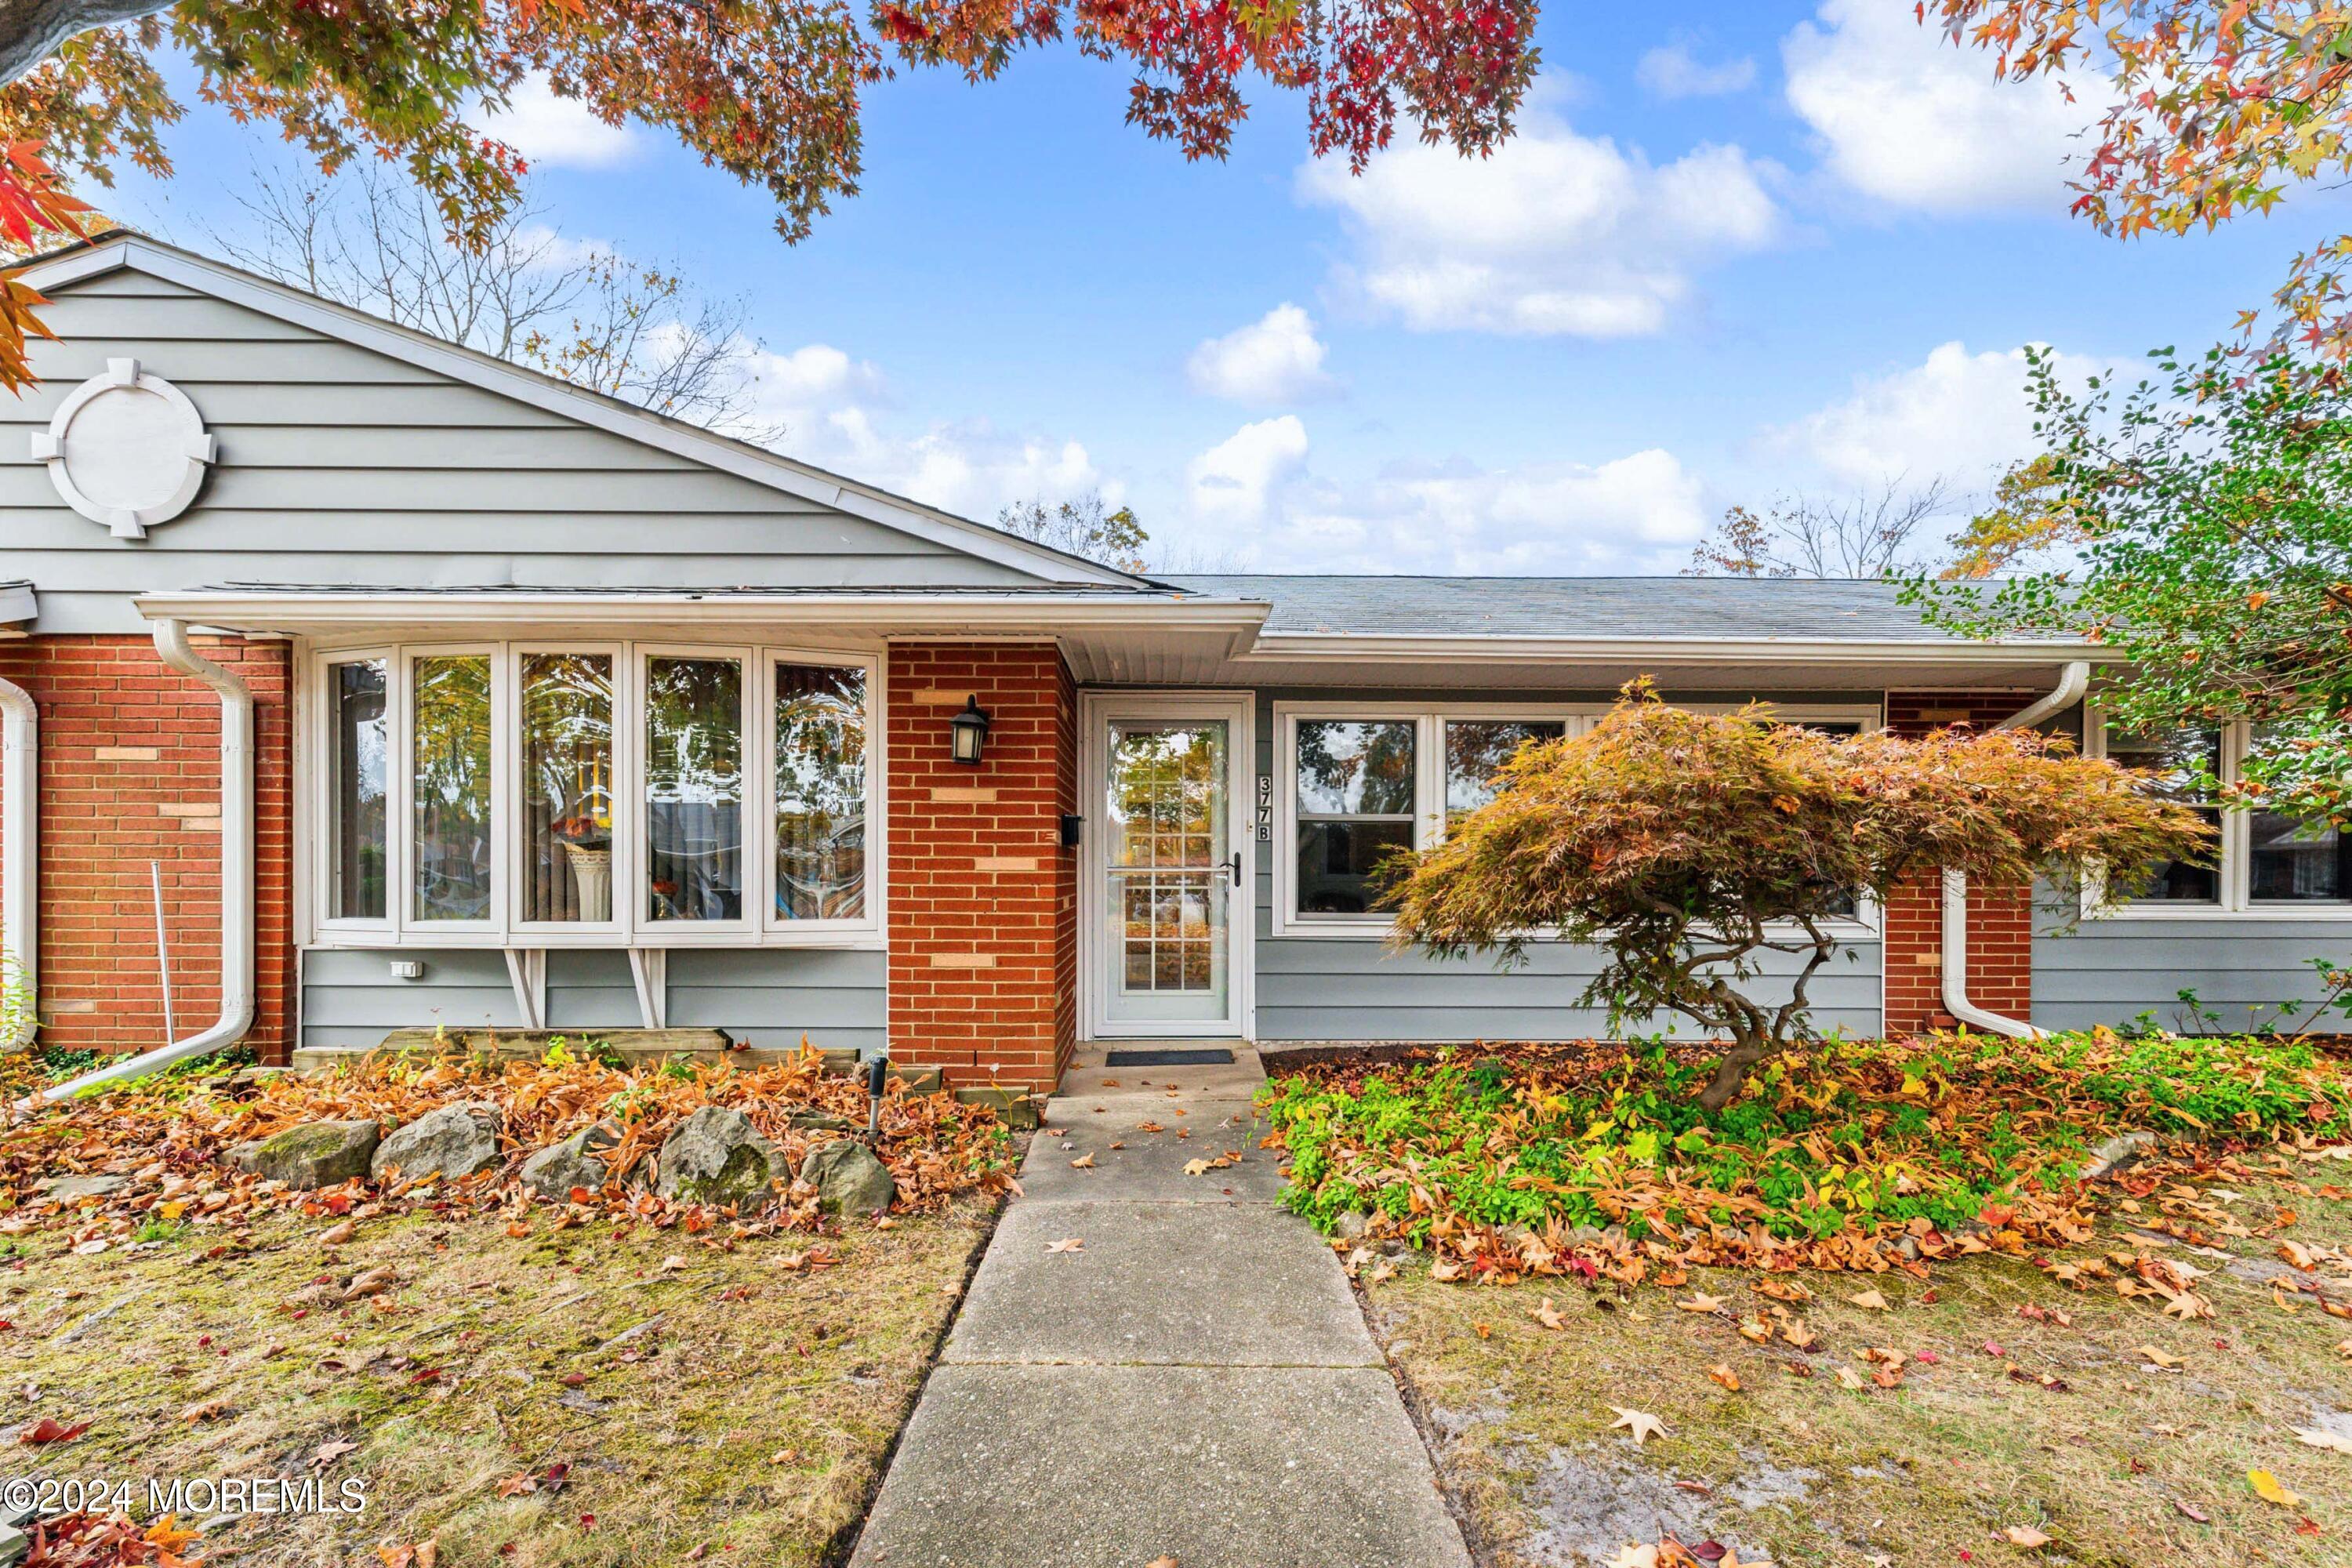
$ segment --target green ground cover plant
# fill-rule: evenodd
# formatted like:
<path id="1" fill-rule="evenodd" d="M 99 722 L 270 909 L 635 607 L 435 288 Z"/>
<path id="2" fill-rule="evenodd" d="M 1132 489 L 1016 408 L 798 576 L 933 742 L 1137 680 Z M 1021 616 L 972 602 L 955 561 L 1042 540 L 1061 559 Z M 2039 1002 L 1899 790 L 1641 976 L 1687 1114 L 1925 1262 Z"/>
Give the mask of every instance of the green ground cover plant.
<path id="1" fill-rule="evenodd" d="M 1597 1270 L 1627 1279 L 1691 1263 L 1921 1270 L 1940 1256 L 2067 1245 L 2087 1233 L 2090 1199 L 2080 1180 L 2110 1141 L 2137 1133 L 2226 1151 L 2352 1138 L 2352 1063 L 2305 1039 L 2118 1035 L 2102 1030 L 2026 1042 L 1969 1035 L 1893 1041 L 1830 1041 L 1768 1062 L 1741 1098 L 1711 1110 L 1697 1097 L 1715 1064 L 1708 1048 L 1664 1043 L 1437 1050 L 1400 1063 L 1327 1068 L 1277 1079 L 1265 1091 L 1265 1111 L 1292 1165 L 1285 1201 L 1328 1232 L 1361 1214 L 1374 1236 L 1396 1235 L 1439 1254 L 1439 1279 Z"/>

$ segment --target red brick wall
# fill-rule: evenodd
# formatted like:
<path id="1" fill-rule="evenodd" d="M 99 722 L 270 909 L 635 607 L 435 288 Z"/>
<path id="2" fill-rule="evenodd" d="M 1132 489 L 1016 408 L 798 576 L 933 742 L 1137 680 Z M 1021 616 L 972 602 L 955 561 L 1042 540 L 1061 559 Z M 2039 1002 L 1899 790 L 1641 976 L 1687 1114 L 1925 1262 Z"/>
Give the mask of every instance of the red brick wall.
<path id="1" fill-rule="evenodd" d="M 1052 644 L 928 643 L 893 646 L 887 676 L 889 987 L 888 1051 L 895 1060 L 945 1068 L 951 1081 L 1051 1089 L 1075 1044 L 1076 855 L 1059 847 L 1059 816 L 1076 810 L 1075 700 L 1069 675 Z M 949 759 L 949 719 L 972 695 L 992 720 L 982 766 L 966 768 Z"/>
<path id="2" fill-rule="evenodd" d="M 174 1020 L 183 1037 L 210 1025 L 219 1014 L 220 708 L 212 689 L 164 665 L 144 636 L 72 636 L 0 641 L 0 672 L 32 696 L 40 713 L 40 1040 L 61 1049 L 142 1050 L 165 1043 L 163 996 L 155 949 L 150 862 L 160 862 L 169 931 Z M 290 649 L 283 643 L 196 637 L 196 650 L 245 679 L 256 699 L 257 790 L 257 1016 L 247 1040 L 268 1061 L 284 1061 L 292 1033 Z"/>
<path id="3" fill-rule="evenodd" d="M 1940 956 L 1942 918 L 1940 878 L 1931 874 L 1898 889 L 1887 900 L 1885 914 L 1885 1029 L 1890 1037 L 1952 1027 L 1957 1021 L 1942 1007 Z M 2030 887 L 1971 885 L 1969 891 L 1968 997 L 1978 1006 L 2010 1017 L 2027 1018 L 2031 1011 L 2032 902 Z M 1885 721 L 1898 732 L 1916 735 L 1958 723 L 1987 730 L 2035 700 L 2035 692 L 1888 693 Z"/>

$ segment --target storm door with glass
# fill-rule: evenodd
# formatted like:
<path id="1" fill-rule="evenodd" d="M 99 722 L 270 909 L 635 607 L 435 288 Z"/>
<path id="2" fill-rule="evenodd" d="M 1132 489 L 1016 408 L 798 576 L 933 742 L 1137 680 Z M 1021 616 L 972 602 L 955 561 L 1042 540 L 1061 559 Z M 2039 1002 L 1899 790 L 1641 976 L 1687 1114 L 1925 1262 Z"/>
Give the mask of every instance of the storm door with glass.
<path id="1" fill-rule="evenodd" d="M 1229 1035 L 1240 1032 L 1239 952 L 1246 923 L 1241 836 L 1234 819 L 1236 751 L 1244 723 L 1238 705 L 1211 702 L 1195 710 L 1101 714 L 1098 730 L 1102 810 L 1095 858 L 1098 871 L 1096 1029 L 1103 1035 Z"/>

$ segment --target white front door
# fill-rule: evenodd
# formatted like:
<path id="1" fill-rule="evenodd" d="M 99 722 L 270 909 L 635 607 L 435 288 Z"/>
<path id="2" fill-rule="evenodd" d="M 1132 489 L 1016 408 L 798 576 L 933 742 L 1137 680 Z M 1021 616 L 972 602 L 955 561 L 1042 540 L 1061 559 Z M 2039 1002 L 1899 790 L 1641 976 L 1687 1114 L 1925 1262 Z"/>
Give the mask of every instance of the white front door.
<path id="1" fill-rule="evenodd" d="M 1089 809 L 1081 833 L 1088 848 L 1087 953 L 1090 1033 L 1099 1039 L 1149 1035 L 1237 1037 L 1242 1033 L 1252 919 L 1246 824 L 1235 805 L 1245 798 L 1249 712 L 1247 698 L 1101 694 L 1087 695 Z"/>

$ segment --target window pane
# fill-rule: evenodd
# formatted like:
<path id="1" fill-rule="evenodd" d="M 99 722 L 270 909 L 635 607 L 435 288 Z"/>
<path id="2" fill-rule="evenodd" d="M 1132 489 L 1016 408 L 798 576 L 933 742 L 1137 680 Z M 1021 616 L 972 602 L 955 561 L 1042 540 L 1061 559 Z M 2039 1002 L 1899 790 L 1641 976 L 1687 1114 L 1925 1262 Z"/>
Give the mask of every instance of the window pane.
<path id="1" fill-rule="evenodd" d="M 2333 825 L 2324 822 L 2306 824 L 2280 812 L 2258 811 L 2250 813 L 2250 897 L 2257 902 L 2345 901 L 2352 894 L 2352 844 Z"/>
<path id="2" fill-rule="evenodd" d="M 651 658 L 646 660 L 646 845 L 647 858 L 647 918 L 657 921 L 723 921 L 741 918 L 742 668 L 733 659 Z"/>
<path id="3" fill-rule="evenodd" d="M 2156 775 L 2151 788 L 2161 797 L 2200 807 L 2200 815 L 2218 828 L 2220 811 L 2201 805 L 2210 798 L 2208 781 L 2218 778 L 2221 761 L 2221 737 L 2217 730 L 2186 729 L 2152 735 L 2109 728 L 2106 733 L 2107 758 L 2123 766 L 2147 770 Z M 2220 869 L 2172 860 L 2155 867 L 2139 884 L 2112 889 L 2115 895 L 2145 901 L 2178 904 L 2219 904 L 2221 898 Z"/>
<path id="4" fill-rule="evenodd" d="M 1321 821 L 1297 823 L 1297 910 L 1301 914 L 1370 914 L 1375 891 L 1370 872 L 1390 851 L 1412 846 L 1412 824 L 1409 821 Z"/>
<path id="5" fill-rule="evenodd" d="M 1303 815 L 1388 815 L 1411 816 L 1414 810 L 1415 728 L 1412 721 L 1301 721 L 1297 727 L 1297 810 Z"/>
<path id="6" fill-rule="evenodd" d="M 420 921 L 488 920 L 491 912 L 491 772 L 490 659 L 485 655 L 419 658 L 413 664 L 412 741 L 414 858 L 412 900 L 413 917 Z"/>
<path id="7" fill-rule="evenodd" d="M 522 920 L 533 921 L 607 921 L 613 918 L 611 875 L 613 825 L 613 661 L 609 655 L 534 653 L 521 658 L 522 825 L 525 847 Z"/>
<path id="8" fill-rule="evenodd" d="M 779 664 L 775 669 L 776 915 L 784 919 L 856 919 L 866 913 L 866 674 L 861 668 Z"/>
<path id="9" fill-rule="evenodd" d="M 335 664 L 330 668 L 330 704 L 333 750 L 330 835 L 332 859 L 329 901 L 331 919 L 387 919 L 387 830 L 388 742 L 385 664 L 379 659 Z"/>
<path id="10" fill-rule="evenodd" d="M 1474 811 L 1493 799 L 1493 777 L 1527 742 L 1556 740 L 1565 735 L 1565 722 L 1558 721 L 1481 720 L 1448 720 L 1444 725 L 1446 809 L 1449 818 Z"/>

